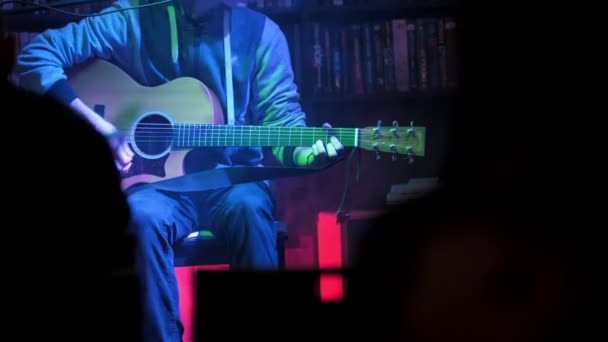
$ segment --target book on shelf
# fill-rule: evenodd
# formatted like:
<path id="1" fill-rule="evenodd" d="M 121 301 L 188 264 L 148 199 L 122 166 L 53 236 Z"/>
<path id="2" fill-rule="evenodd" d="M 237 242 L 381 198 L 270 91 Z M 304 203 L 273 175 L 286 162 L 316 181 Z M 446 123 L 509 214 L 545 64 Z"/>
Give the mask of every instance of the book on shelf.
<path id="1" fill-rule="evenodd" d="M 386 196 L 386 201 L 387 205 L 396 205 L 401 204 L 428 194 L 438 189 L 440 185 L 437 177 L 428 177 L 426 178 L 412 178 L 406 183 L 393 184 Z"/>
<path id="2" fill-rule="evenodd" d="M 458 58 L 459 41 L 456 31 L 456 19 L 452 17 L 426 17 L 424 18 L 397 18 L 381 20 L 373 20 L 351 23 L 335 23 L 313 22 L 310 46 L 313 54 L 305 72 L 311 72 L 314 76 L 309 90 L 313 96 L 322 97 L 337 95 L 345 97 L 387 94 L 401 94 L 415 92 L 434 92 L 444 90 L 457 89 L 459 82 Z"/>

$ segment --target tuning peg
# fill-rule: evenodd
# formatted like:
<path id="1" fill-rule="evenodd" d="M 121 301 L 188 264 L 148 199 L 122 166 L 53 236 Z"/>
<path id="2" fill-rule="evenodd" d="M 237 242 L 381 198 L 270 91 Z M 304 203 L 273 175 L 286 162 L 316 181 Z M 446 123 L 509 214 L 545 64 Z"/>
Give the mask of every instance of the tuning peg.
<path id="1" fill-rule="evenodd" d="M 414 156 L 416 155 L 414 150 L 412 146 L 407 146 L 406 149 L 408 153 L 408 155 Z"/>
<path id="2" fill-rule="evenodd" d="M 380 155 L 379 147 L 377 143 L 376 142 L 373 146 L 373 147 L 375 151 L 375 158 L 376 160 L 380 160 L 381 158 L 381 153 Z"/>
<path id="3" fill-rule="evenodd" d="M 414 162 L 414 158 L 416 155 L 412 147 L 413 146 L 407 146 L 406 151 L 407 149 L 408 155 L 408 163 L 411 164 Z"/>
<path id="4" fill-rule="evenodd" d="M 397 149 L 395 145 L 393 143 L 391 146 L 392 154 L 392 158 L 390 159 L 394 162 L 397 161 L 398 157 L 397 156 Z"/>
<path id="5" fill-rule="evenodd" d="M 381 132 L 380 131 L 380 127 L 382 122 L 383 121 L 379 120 L 378 119 L 376 128 L 374 128 L 374 137 L 378 137 L 382 136 Z"/>
<path id="6" fill-rule="evenodd" d="M 415 138 L 416 137 L 416 133 L 415 133 L 413 121 L 410 122 L 410 127 L 407 131 L 407 134 L 411 137 Z"/>
<path id="7" fill-rule="evenodd" d="M 393 121 L 392 125 L 393 127 L 390 131 L 395 138 L 399 138 L 399 136 L 397 130 L 398 126 L 398 122 L 397 121 Z"/>

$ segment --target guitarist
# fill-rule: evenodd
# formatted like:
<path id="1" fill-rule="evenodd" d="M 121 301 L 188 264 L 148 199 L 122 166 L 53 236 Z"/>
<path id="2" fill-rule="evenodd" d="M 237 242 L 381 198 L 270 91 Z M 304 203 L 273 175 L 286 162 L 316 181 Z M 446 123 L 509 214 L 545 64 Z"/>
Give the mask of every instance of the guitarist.
<path id="1" fill-rule="evenodd" d="M 235 125 L 306 126 L 306 117 L 300 106 L 298 89 L 295 84 L 286 37 L 277 24 L 265 16 L 249 9 L 232 6 L 221 0 L 183 0 L 165 1 L 157 5 L 140 7 L 161 0 L 118 0 L 100 16 L 92 16 L 58 29 L 49 29 L 39 35 L 18 54 L 16 70 L 22 86 L 32 91 L 53 96 L 85 117 L 96 129 L 107 137 L 120 171 L 127 172 L 132 165 L 134 153 L 115 127 L 82 102 L 67 81 L 66 69 L 93 59 L 105 59 L 116 65 L 144 86 L 157 86 L 183 76 L 195 77 L 210 88 L 219 98 L 228 123 L 232 115 Z M 137 262 L 143 281 L 144 324 L 144 341 L 180 341 L 183 331 L 179 315 L 178 294 L 173 266 L 173 244 L 196 229 L 211 229 L 218 238 L 225 239 L 231 254 L 231 267 L 238 269 L 277 269 L 278 260 L 273 224 L 274 200 L 267 182 L 247 182 L 211 191 L 192 192 L 162 191 L 147 189 L 129 194 L 128 201 L 132 214 L 131 231 L 138 240 Z M 313 145 L 294 148 L 276 148 L 272 151 L 285 166 L 321 165 L 333 161 L 343 150 L 343 145 L 333 136 L 327 145 L 320 141 Z M 262 166 L 262 148 L 209 148 L 197 153 L 196 168 L 203 169 L 237 166 Z M 225 77 L 228 70 L 233 74 L 232 78 Z M 226 50 L 232 57 L 228 61 Z"/>

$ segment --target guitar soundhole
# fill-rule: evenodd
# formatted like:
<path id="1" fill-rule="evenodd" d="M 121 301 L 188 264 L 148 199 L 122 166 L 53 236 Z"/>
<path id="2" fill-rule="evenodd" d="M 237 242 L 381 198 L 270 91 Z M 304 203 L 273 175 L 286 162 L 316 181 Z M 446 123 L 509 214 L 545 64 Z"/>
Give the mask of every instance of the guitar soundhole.
<path id="1" fill-rule="evenodd" d="M 134 132 L 133 139 L 136 150 L 141 157 L 152 159 L 161 157 L 170 151 L 172 142 L 173 132 L 172 124 L 165 115 L 157 114 L 149 114 L 137 122 Z"/>

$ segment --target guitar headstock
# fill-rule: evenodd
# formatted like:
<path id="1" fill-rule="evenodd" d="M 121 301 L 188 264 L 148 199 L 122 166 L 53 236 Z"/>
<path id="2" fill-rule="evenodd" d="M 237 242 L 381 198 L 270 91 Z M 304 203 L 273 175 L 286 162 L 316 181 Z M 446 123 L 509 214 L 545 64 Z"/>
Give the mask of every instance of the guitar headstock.
<path id="1" fill-rule="evenodd" d="M 360 148 L 376 152 L 376 160 L 381 159 L 381 153 L 390 153 L 393 161 L 400 159 L 400 156 L 406 156 L 401 159 L 406 159 L 411 163 L 416 156 L 424 156 L 425 152 L 426 127 L 415 126 L 411 123 L 407 126 L 400 127 L 397 121 L 393 121 L 392 126 L 381 126 L 381 121 L 378 121 L 377 126 L 373 127 L 366 127 L 361 130 L 360 139 Z"/>

